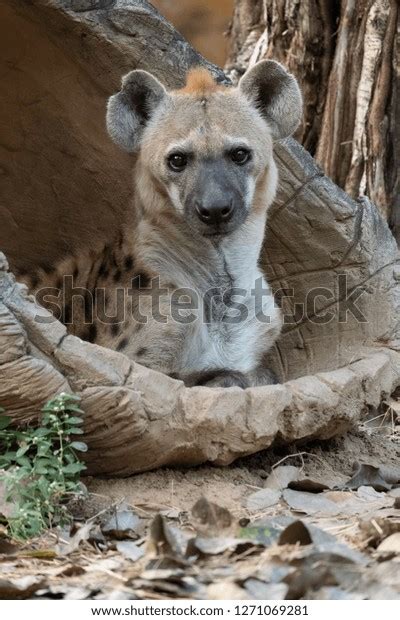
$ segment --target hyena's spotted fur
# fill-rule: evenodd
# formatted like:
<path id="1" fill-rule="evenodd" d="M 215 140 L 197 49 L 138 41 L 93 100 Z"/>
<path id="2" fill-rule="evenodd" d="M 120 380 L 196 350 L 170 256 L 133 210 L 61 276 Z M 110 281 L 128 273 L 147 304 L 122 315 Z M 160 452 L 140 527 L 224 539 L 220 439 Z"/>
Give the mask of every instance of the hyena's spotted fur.
<path id="1" fill-rule="evenodd" d="M 194 384 L 247 386 L 270 382 L 269 374 L 262 364 L 264 355 L 279 334 L 282 319 L 271 295 L 265 295 L 257 305 L 252 289 L 258 284 L 269 291 L 258 265 L 267 212 L 276 192 L 277 174 L 272 151 L 273 140 L 290 134 L 297 126 L 301 112 L 301 99 L 296 82 L 278 63 L 264 61 L 245 74 L 238 88 L 218 87 L 207 72 L 197 70 L 190 75 L 185 89 L 168 93 L 156 78 L 143 71 L 134 71 L 124 78 L 121 91 L 110 99 L 107 118 L 110 135 L 119 146 L 137 154 L 134 166 L 134 210 L 138 218 L 134 226 L 128 226 L 106 245 L 64 260 L 54 268 L 45 268 L 23 278 L 37 295 L 39 301 L 62 319 L 70 332 L 88 341 L 120 351 L 143 364 Z M 239 322 L 232 321 L 237 300 L 235 295 L 239 288 L 243 314 Z"/>

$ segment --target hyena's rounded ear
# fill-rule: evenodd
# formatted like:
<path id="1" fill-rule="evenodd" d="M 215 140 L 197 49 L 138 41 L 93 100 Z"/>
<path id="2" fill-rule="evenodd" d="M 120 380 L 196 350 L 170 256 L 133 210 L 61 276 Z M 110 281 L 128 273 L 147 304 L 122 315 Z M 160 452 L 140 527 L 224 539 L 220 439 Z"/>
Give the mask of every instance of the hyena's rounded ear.
<path id="1" fill-rule="evenodd" d="M 107 110 L 107 127 L 109 135 L 116 144 L 128 152 L 133 152 L 137 150 L 141 139 L 144 127 L 160 103 L 168 95 L 165 87 L 150 73 L 140 70 L 133 70 L 122 79 L 121 91 L 109 98 Z"/>
<path id="2" fill-rule="evenodd" d="M 300 123 L 302 114 L 302 95 L 296 80 L 279 62 L 269 60 L 259 62 L 244 74 L 239 83 L 239 87 L 254 104 L 270 126 L 275 140 L 285 138 L 294 132 Z"/>

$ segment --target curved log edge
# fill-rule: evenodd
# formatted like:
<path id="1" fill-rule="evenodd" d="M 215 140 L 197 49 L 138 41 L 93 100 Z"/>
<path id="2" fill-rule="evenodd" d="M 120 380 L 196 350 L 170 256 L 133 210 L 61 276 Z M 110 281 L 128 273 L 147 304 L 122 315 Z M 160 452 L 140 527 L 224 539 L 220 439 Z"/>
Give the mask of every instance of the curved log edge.
<path id="1" fill-rule="evenodd" d="M 23 285 L 18 284 L 10 273 L 4 256 L 0 254 L 0 402 L 17 425 L 37 419 L 40 409 L 48 399 L 63 391 L 72 391 L 81 397 L 84 414 L 84 438 L 88 445 L 87 462 L 89 474 L 124 476 L 166 465 L 196 465 L 207 461 L 225 466 L 237 458 L 267 448 L 276 442 L 287 443 L 317 438 L 326 439 L 345 431 L 357 421 L 367 407 L 376 407 L 400 384 L 400 343 L 393 342 L 390 347 L 365 349 L 360 359 L 340 369 L 300 378 L 278 385 L 246 389 L 187 388 L 180 382 L 131 362 L 124 355 L 87 343 L 67 334 L 65 328 L 48 313 L 48 322 L 38 322 L 36 304 Z"/>

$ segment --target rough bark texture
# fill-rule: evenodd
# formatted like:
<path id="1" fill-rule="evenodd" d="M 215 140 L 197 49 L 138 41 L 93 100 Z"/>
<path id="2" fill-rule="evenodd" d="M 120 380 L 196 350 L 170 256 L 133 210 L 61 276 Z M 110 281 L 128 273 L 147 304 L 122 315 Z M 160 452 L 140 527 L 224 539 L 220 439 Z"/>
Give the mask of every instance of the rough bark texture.
<path id="1" fill-rule="evenodd" d="M 262 262 L 287 314 L 284 332 L 270 358 L 283 384 L 250 390 L 191 388 L 131 362 L 122 355 L 83 342 L 67 334 L 61 324 L 44 325 L 35 321 L 35 305 L 6 271 L 4 258 L 0 275 L 0 403 L 19 424 L 37 416 L 41 405 L 58 391 L 73 390 L 82 396 L 90 473 L 126 475 L 165 464 L 204 462 L 228 463 L 236 458 L 279 442 L 329 437 L 344 430 L 361 416 L 366 407 L 377 406 L 400 382 L 399 324 L 400 296 L 400 259 L 393 236 L 373 205 L 367 199 L 356 203 L 327 178 L 301 146 L 289 138 L 275 148 L 281 177 L 279 194 L 272 209 L 266 233 Z M 169 85 L 181 84 L 189 64 L 204 62 L 144 0 L 32 0 L 29 4 L 5 0 L 0 9 L 9 36 L 2 94 L 2 112 L 7 120 L 0 137 L 6 187 L 2 195 L 0 245 L 13 265 L 47 264 L 74 248 L 88 244 L 94 236 L 106 238 L 113 227 L 119 226 L 129 211 L 130 161 L 110 145 L 104 129 L 105 100 L 117 87 L 121 74 L 136 66 L 150 70 Z M 357 302 L 362 318 L 346 313 L 344 298 L 353 292 L 363 291 Z M 347 293 L 340 281 L 339 274 L 347 278 Z M 220 69 L 212 68 L 218 79 L 225 79 Z"/>
<path id="2" fill-rule="evenodd" d="M 236 10 L 231 32 L 232 44 L 227 68 L 233 78 L 258 59 L 273 57 L 286 64 L 299 79 L 304 94 L 305 106 L 304 120 L 297 137 L 322 167 L 325 173 L 355 198 L 360 195 L 367 195 L 377 204 L 383 214 L 390 222 L 399 240 L 400 178 L 399 139 L 399 103 L 400 91 L 399 68 L 399 12 L 397 0 L 296 0 L 288 2 L 277 0 L 236 0 Z"/>

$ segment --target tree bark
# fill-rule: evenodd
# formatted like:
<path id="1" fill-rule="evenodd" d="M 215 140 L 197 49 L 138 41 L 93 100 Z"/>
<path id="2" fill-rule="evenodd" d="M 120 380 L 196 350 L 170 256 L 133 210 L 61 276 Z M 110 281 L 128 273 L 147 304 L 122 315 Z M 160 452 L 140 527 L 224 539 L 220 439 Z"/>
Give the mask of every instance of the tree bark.
<path id="1" fill-rule="evenodd" d="M 303 91 L 305 106 L 303 123 L 297 134 L 299 140 L 322 167 L 325 173 L 352 196 L 367 195 L 376 203 L 399 240 L 400 178 L 399 141 L 400 105 L 399 7 L 396 0 L 295 0 L 289 3 L 277 0 L 237 0 L 231 32 L 231 49 L 227 66 L 228 72 L 235 78 L 246 69 L 248 65 L 260 59 L 273 57 L 285 64 L 298 78 Z"/>
<path id="2" fill-rule="evenodd" d="M 73 391 L 82 397 L 89 474 L 127 475 L 165 465 L 210 462 L 224 464 L 277 443 L 331 437 L 357 422 L 367 408 L 376 407 L 400 384 L 400 259 L 396 244 L 385 222 L 368 199 L 357 203 L 333 184 L 297 142 L 289 138 L 274 148 L 281 180 L 278 195 L 269 215 L 261 263 L 282 304 L 286 319 L 283 333 L 270 355 L 270 363 L 283 383 L 249 390 L 193 388 L 130 361 L 123 355 L 73 338 L 54 317 L 49 323 L 38 322 L 36 305 L 8 271 L 5 259 L 0 254 L 0 403 L 18 425 L 36 419 L 43 404 L 60 391 Z M 23 4 L 16 0 L 4 0 L 1 6 L 5 60 L 1 107 L 9 122 L 1 126 L 0 144 L 6 187 L 0 207 L 0 249 L 5 248 L 11 264 L 36 265 L 43 261 L 48 267 L 60 253 L 87 245 L 96 235 L 109 240 L 128 208 L 132 164 L 110 144 L 104 126 L 106 99 L 117 89 L 122 74 L 137 66 L 154 72 L 168 87 L 182 84 L 189 66 L 200 63 L 208 67 L 221 82 L 226 79 L 222 71 L 203 60 L 145 0 L 33 0 Z M 363 319 L 348 314 L 348 295 L 360 293 L 356 303 Z M 241 49 L 256 39 L 257 25 L 250 21 Z M 33 62 L 27 48 L 37 51 Z M 344 291 L 339 276 L 347 283 Z"/>

